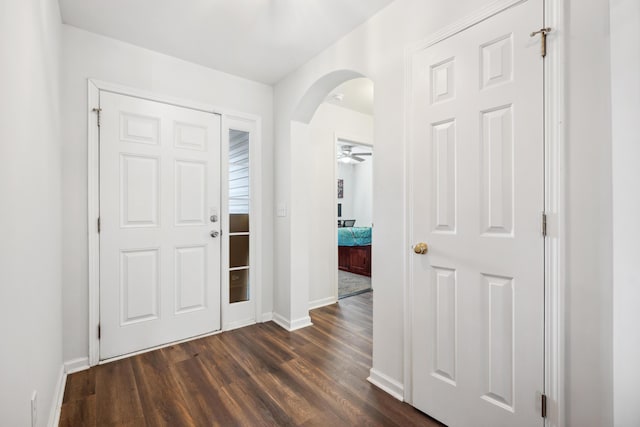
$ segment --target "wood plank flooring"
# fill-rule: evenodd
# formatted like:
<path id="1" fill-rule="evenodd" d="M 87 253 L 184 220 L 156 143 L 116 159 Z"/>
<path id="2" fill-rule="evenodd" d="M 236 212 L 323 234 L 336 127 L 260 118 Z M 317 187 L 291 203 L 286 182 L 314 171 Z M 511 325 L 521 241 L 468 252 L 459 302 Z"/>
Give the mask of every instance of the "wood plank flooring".
<path id="1" fill-rule="evenodd" d="M 60 426 L 329 426 L 441 426 L 437 422 L 411 407 L 396 400 L 366 381 L 371 363 L 372 339 L 372 293 L 367 293 L 344 299 L 339 303 L 312 311 L 313 326 L 290 333 L 271 322 L 256 325 L 177 345 L 99 366 L 68 376 L 60 420 Z"/>

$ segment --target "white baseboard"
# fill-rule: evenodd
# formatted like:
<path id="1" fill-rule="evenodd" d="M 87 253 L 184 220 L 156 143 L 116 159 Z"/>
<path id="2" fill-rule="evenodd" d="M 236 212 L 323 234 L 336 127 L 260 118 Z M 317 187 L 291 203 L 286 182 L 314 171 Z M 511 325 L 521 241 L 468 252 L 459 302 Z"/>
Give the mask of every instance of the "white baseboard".
<path id="1" fill-rule="evenodd" d="M 57 427 L 59 424 L 62 404 L 65 390 L 66 380 L 67 375 L 65 371 L 65 365 L 63 364 L 60 369 L 59 375 L 54 393 L 47 426 L 52 427 Z"/>
<path id="2" fill-rule="evenodd" d="M 290 324 L 288 320 L 283 316 L 275 312 L 274 311 L 272 321 L 284 329 L 288 331 L 290 330 Z"/>
<path id="3" fill-rule="evenodd" d="M 368 381 L 382 390 L 386 392 L 398 400 L 404 401 L 404 389 L 403 384 L 371 368 L 370 371 L 370 375 L 367 379 Z"/>
<path id="4" fill-rule="evenodd" d="M 255 324 L 257 322 L 252 318 L 248 318 L 250 319 L 246 319 L 232 322 L 228 323 L 223 327 L 223 331 L 230 331 L 232 330 L 241 328 Z"/>
<path id="5" fill-rule="evenodd" d="M 312 326 L 311 318 L 308 316 L 290 321 L 283 316 L 279 314 L 274 312 L 272 321 L 277 324 L 289 332 L 297 330 L 305 327 Z"/>
<path id="6" fill-rule="evenodd" d="M 306 316 L 301 318 L 293 320 L 291 323 L 290 331 L 294 331 L 300 329 L 311 326 L 313 325 L 309 316 Z"/>
<path id="7" fill-rule="evenodd" d="M 274 320 L 273 319 L 273 312 L 266 312 L 268 313 L 263 313 L 262 318 L 262 322 L 266 322 Z"/>
<path id="8" fill-rule="evenodd" d="M 90 368 L 89 361 L 88 357 L 84 357 L 82 358 L 78 358 L 70 360 L 64 362 L 64 370 L 66 374 L 70 374 L 88 369 Z"/>
<path id="9" fill-rule="evenodd" d="M 309 302 L 309 310 L 311 310 L 329 305 L 336 303 L 337 301 L 335 297 L 331 296 L 332 297 L 324 298 L 312 301 Z"/>

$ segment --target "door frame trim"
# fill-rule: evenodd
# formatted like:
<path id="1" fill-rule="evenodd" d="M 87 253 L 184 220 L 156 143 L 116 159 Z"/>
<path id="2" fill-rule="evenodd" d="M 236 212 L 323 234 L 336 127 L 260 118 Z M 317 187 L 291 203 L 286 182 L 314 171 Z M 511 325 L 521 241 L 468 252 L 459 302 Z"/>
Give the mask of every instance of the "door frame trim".
<path id="1" fill-rule="evenodd" d="M 565 427 L 565 421 L 565 297 L 566 278 L 565 274 L 566 244 L 565 208 L 566 204 L 565 131 L 564 124 L 565 110 L 565 85 L 566 73 L 564 64 L 566 39 L 565 0 L 542 0 L 544 11 L 544 26 L 554 29 L 548 36 L 547 55 L 544 62 L 544 169 L 544 208 L 548 218 L 548 233 L 544 243 L 544 273 L 545 289 L 544 314 L 545 318 L 544 359 L 544 391 L 548 398 L 547 415 L 543 425 L 550 427 Z M 503 11 L 529 0 L 497 0 L 445 28 L 426 39 L 407 47 L 404 56 L 404 101 L 405 111 L 403 140 L 405 149 L 405 204 L 406 208 L 404 290 L 404 330 L 403 359 L 404 401 L 413 403 L 412 364 L 412 316 L 413 283 L 411 276 L 411 261 L 409 250 L 412 240 L 412 228 L 413 220 L 410 207 L 413 201 L 413 188 L 411 180 L 410 119 L 412 76 L 412 59 L 414 54 L 453 36 Z"/>
<path id="2" fill-rule="evenodd" d="M 250 194 L 249 221 L 249 273 L 250 295 L 254 302 L 254 319 L 229 319 L 231 310 L 231 304 L 224 301 L 229 301 L 229 251 L 223 250 L 221 254 L 221 313 L 222 317 L 221 328 L 225 331 L 263 322 L 262 303 L 262 287 L 252 285 L 261 281 L 257 278 L 262 277 L 262 251 L 259 246 L 262 241 L 260 230 L 262 230 L 262 162 L 261 123 L 259 119 L 233 114 L 224 114 L 222 118 L 221 129 L 223 133 L 222 137 L 221 164 L 221 170 L 224 176 L 221 182 L 225 184 L 226 188 L 221 189 L 222 205 L 219 213 L 221 218 L 229 216 L 228 196 L 229 140 L 229 133 L 231 129 L 249 132 L 249 190 Z M 230 240 L 229 231 L 229 222 L 222 223 L 222 242 L 227 248 Z M 243 302 L 233 304 L 245 304 Z"/>
<path id="3" fill-rule="evenodd" d="M 338 152 L 337 148 L 339 141 L 351 142 L 358 146 L 369 147 L 373 153 L 375 148 L 373 139 L 360 135 L 356 135 L 340 132 L 334 132 L 333 160 L 333 167 L 334 185 L 337 185 L 339 170 L 337 159 Z M 340 203 L 337 195 L 337 191 L 334 191 L 334 236 L 334 255 L 333 257 L 334 273 L 333 294 L 334 298 L 333 302 L 327 302 L 322 305 L 328 305 L 339 301 L 339 267 L 338 230 L 337 223 L 338 219 L 337 210 L 337 204 Z M 373 287 L 373 275 L 371 275 L 372 289 Z M 316 308 L 321 307 L 318 305 L 313 307 Z M 373 179 L 373 169 L 372 171 L 372 181 Z M 373 219 L 373 211 L 372 213 L 372 221 Z M 372 186 L 373 189 L 373 181 Z"/>
<path id="4" fill-rule="evenodd" d="M 256 131 L 256 152 L 250 152 L 255 157 L 259 172 L 262 163 L 261 146 L 262 120 L 260 116 L 236 111 L 218 106 L 138 89 L 90 78 L 87 81 L 87 141 L 88 203 L 87 207 L 88 243 L 87 251 L 88 259 L 89 321 L 88 329 L 89 349 L 89 366 L 94 366 L 100 364 L 98 331 L 100 306 L 99 284 L 100 280 L 100 261 L 99 252 L 100 238 L 97 227 L 97 219 L 100 213 L 99 206 L 100 199 L 99 186 L 99 132 L 96 113 L 92 109 L 98 107 L 100 91 L 109 92 L 162 103 L 208 113 L 221 115 L 221 124 L 229 117 L 254 122 Z M 260 295 L 260 300 L 256 299 L 256 322 L 264 322 L 262 314 L 257 311 L 262 309 L 262 291 L 262 251 L 258 250 L 254 253 L 256 257 L 256 295 Z M 261 215 L 257 215 L 255 238 L 257 242 L 262 241 L 262 226 Z M 221 328 L 224 324 L 224 303 L 221 296 L 220 304 Z M 256 199 L 261 200 L 262 189 L 260 185 L 251 190 L 257 193 Z M 227 178 L 221 176 L 221 186 Z M 223 281 L 221 277 L 221 295 Z"/>

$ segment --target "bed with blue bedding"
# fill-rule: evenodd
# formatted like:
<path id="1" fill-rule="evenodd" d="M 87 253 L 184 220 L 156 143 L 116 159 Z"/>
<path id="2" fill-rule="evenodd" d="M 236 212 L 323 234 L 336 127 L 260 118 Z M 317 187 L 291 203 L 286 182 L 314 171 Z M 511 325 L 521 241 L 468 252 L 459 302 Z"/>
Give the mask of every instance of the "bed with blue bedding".
<path id="1" fill-rule="evenodd" d="M 338 229 L 338 246 L 365 246 L 371 244 L 371 227 L 343 227 Z"/>
<path id="2" fill-rule="evenodd" d="M 340 270 L 346 271 L 371 277 L 371 248 L 372 238 L 371 227 L 342 227 L 338 229 L 338 266 Z"/>

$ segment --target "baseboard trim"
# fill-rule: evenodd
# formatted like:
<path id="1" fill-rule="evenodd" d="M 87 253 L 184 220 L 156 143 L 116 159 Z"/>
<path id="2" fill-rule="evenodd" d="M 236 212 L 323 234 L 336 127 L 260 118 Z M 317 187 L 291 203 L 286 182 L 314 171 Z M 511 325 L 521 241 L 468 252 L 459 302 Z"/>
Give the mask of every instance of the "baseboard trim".
<path id="1" fill-rule="evenodd" d="M 404 401 L 404 388 L 402 384 L 386 375 L 381 373 L 371 367 L 370 371 L 370 375 L 367 379 L 368 381 L 377 387 L 391 395 L 393 397 L 400 401 Z"/>
<path id="2" fill-rule="evenodd" d="M 266 312 L 268 313 L 263 313 L 262 318 L 262 322 L 266 322 L 274 320 L 273 319 L 273 312 Z"/>
<path id="3" fill-rule="evenodd" d="M 309 310 L 311 310 L 329 305 L 336 303 L 337 301 L 335 297 L 331 296 L 331 297 L 324 298 L 312 301 L 309 302 Z"/>
<path id="4" fill-rule="evenodd" d="M 308 316 L 290 321 L 283 316 L 277 313 L 273 313 L 273 322 L 275 323 L 284 329 L 290 332 L 310 326 L 312 326 L 311 318 Z"/>
<path id="5" fill-rule="evenodd" d="M 313 325 L 309 316 L 306 316 L 301 318 L 293 320 L 291 323 L 291 326 L 290 331 L 294 331 L 300 329 L 311 326 Z"/>
<path id="6" fill-rule="evenodd" d="M 89 359 L 87 356 L 82 358 L 78 358 L 70 360 L 64 362 L 64 370 L 66 374 L 70 374 L 88 369 L 90 368 Z"/>
<path id="7" fill-rule="evenodd" d="M 256 323 L 255 319 L 251 318 L 247 319 L 231 322 L 225 325 L 223 329 L 223 331 L 229 331 L 241 328 L 252 325 Z"/>
<path id="8" fill-rule="evenodd" d="M 50 427 L 57 427 L 59 424 L 61 412 L 61 408 L 63 400 L 66 383 L 67 375 L 65 371 L 65 363 L 60 368 L 60 370 L 54 394 L 47 425 Z"/>

